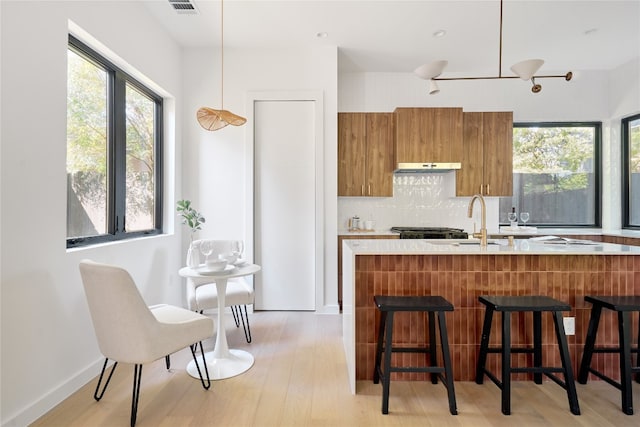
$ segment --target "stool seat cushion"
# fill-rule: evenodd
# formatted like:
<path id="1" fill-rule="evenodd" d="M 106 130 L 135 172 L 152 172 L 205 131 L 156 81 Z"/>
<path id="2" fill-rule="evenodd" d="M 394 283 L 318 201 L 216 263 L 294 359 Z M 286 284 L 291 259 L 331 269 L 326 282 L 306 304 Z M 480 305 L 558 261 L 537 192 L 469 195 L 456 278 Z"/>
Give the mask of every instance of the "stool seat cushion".
<path id="1" fill-rule="evenodd" d="M 531 296 L 480 296 L 479 301 L 487 306 L 491 306 L 493 310 L 498 311 L 571 311 L 570 305 L 547 296 L 529 295 Z"/>
<path id="2" fill-rule="evenodd" d="M 584 296 L 585 301 L 603 306 L 614 311 L 640 311 L 640 296 Z"/>
<path id="3" fill-rule="evenodd" d="M 377 307 L 382 311 L 453 311 L 453 305 L 441 296 L 388 296 L 374 295 L 374 301 Z"/>

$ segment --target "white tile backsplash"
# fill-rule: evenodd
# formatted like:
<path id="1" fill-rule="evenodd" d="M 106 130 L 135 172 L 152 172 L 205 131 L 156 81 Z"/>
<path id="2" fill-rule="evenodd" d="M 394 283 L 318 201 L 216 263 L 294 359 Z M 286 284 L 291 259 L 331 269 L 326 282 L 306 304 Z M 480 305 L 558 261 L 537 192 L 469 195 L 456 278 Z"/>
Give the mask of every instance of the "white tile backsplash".
<path id="1" fill-rule="evenodd" d="M 372 220 L 376 222 L 375 229 L 384 232 L 393 226 L 430 226 L 462 228 L 469 232 L 473 231 L 474 221 L 479 229 L 481 220 L 480 211 L 480 203 L 476 202 L 474 207 L 473 218 L 467 218 L 467 211 L 470 197 L 455 197 L 455 171 L 444 173 L 398 174 L 394 175 L 393 183 L 394 187 L 393 197 L 338 197 L 338 213 L 339 229 L 348 229 L 348 219 L 356 214 L 363 220 Z M 499 199 L 494 197 L 485 198 L 487 209 L 487 227 L 489 232 L 498 232 L 498 211 Z"/>

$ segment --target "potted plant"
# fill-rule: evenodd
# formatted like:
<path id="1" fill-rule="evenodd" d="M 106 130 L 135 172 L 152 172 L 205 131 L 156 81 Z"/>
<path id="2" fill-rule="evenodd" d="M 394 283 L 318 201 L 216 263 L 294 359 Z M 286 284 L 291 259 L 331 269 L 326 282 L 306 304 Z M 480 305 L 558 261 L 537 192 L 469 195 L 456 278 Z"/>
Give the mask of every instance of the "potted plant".
<path id="1" fill-rule="evenodd" d="M 191 200 L 179 200 L 177 203 L 177 210 L 178 214 L 181 218 L 181 223 L 189 227 L 191 231 L 190 236 L 190 243 L 187 255 L 187 266 L 194 267 L 199 264 L 199 254 L 193 248 L 193 238 L 196 231 L 200 230 L 205 222 L 205 218 L 195 209 L 191 205 Z"/>

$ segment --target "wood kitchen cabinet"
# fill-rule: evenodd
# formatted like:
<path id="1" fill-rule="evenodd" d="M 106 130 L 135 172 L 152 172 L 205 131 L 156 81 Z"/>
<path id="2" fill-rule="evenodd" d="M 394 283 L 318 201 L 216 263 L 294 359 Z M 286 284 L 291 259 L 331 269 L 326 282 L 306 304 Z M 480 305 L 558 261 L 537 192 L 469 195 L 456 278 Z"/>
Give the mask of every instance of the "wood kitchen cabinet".
<path id="1" fill-rule="evenodd" d="M 401 163 L 446 162 L 461 162 L 463 134 L 463 108 L 396 108 L 394 112 L 396 121 L 396 162 Z"/>
<path id="2" fill-rule="evenodd" d="M 463 145 L 461 167 L 456 173 L 456 196 L 471 196 L 475 194 L 481 194 L 485 196 L 512 196 L 513 192 L 513 112 L 464 112 L 463 117 Z"/>
<path id="3" fill-rule="evenodd" d="M 391 197 L 393 193 L 393 172 L 395 168 L 394 153 L 394 122 L 392 113 L 338 113 L 338 196 L 347 196 Z"/>

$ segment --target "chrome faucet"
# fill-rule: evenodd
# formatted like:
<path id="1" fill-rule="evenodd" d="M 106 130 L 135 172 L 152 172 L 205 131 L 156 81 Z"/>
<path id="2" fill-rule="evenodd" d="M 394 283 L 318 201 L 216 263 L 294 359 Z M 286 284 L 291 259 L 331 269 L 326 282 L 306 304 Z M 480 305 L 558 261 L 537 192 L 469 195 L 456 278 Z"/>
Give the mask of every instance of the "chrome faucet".
<path id="1" fill-rule="evenodd" d="M 487 240 L 486 217 L 486 206 L 485 201 L 482 195 L 476 193 L 471 199 L 468 208 L 468 217 L 472 219 L 473 211 L 473 206 L 476 199 L 480 200 L 481 206 L 481 228 L 479 233 L 475 233 L 475 225 L 474 228 L 474 233 L 471 235 L 475 238 L 479 238 L 481 247 L 487 247 Z"/>

